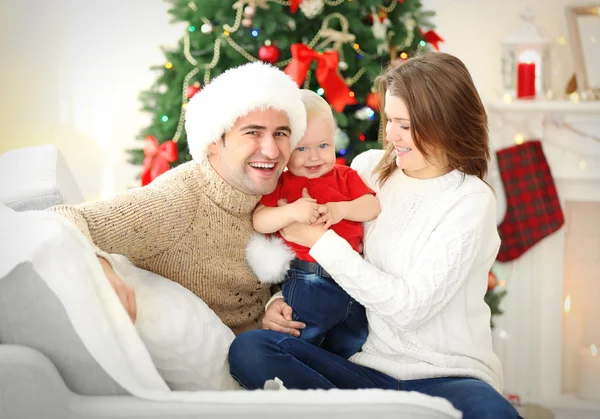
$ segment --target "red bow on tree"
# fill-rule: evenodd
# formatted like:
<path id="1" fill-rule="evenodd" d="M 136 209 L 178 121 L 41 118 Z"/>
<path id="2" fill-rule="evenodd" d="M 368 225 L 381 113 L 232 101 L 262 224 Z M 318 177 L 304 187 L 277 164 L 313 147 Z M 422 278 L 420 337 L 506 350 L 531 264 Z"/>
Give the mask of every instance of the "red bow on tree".
<path id="1" fill-rule="evenodd" d="M 301 43 L 291 45 L 292 62 L 283 70 L 300 86 L 301 86 L 313 61 L 317 61 L 316 74 L 317 81 L 324 91 L 324 96 L 334 109 L 338 112 L 342 112 L 346 105 L 357 103 L 353 93 L 344 82 L 338 73 L 338 67 L 339 59 L 337 51 L 318 52 Z"/>
<path id="2" fill-rule="evenodd" d="M 157 177 L 170 169 L 170 163 L 177 161 L 178 155 L 177 144 L 171 140 L 166 141 L 160 145 L 154 136 L 149 135 L 145 137 L 144 150 L 145 157 L 143 161 L 141 178 L 142 186 L 147 185 Z"/>
<path id="3" fill-rule="evenodd" d="M 430 44 L 435 48 L 435 50 L 439 51 L 439 48 L 438 43 L 440 42 L 444 42 L 444 41 L 435 31 L 431 30 L 430 30 L 425 33 L 423 33 L 423 39 Z"/>
<path id="4" fill-rule="evenodd" d="M 290 11 L 294 14 L 296 13 L 299 7 L 303 0 L 290 0 L 289 2 L 290 7 Z"/>

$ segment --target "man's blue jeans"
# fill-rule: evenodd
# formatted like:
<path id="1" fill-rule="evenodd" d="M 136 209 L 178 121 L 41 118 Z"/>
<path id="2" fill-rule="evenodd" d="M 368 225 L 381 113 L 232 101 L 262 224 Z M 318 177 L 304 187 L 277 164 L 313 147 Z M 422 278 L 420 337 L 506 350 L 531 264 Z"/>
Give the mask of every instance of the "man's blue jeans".
<path id="1" fill-rule="evenodd" d="M 520 417 L 514 407 L 487 383 L 473 378 L 463 377 L 452 377 L 399 381 L 385 374 L 366 367 L 360 366 L 300 339 L 284 333 L 264 330 L 253 330 L 239 335 L 230 346 L 229 359 L 231 375 L 243 386 L 248 389 L 262 389 L 265 381 L 277 377 L 283 381 L 284 386 L 290 389 L 352 389 L 375 388 L 418 392 L 447 399 L 459 410 L 463 412 L 463 419 L 507 419 Z"/>
<path id="2" fill-rule="evenodd" d="M 304 322 L 307 327 L 301 331 L 300 339 L 304 340 L 329 351 L 346 359 L 359 351 L 367 338 L 368 326 L 364 307 L 352 298 L 317 264 L 302 263 L 312 265 L 317 273 L 311 273 L 293 267 L 289 269 L 286 280 L 283 285 L 282 290 L 285 302 L 293 308 L 293 320 Z"/>

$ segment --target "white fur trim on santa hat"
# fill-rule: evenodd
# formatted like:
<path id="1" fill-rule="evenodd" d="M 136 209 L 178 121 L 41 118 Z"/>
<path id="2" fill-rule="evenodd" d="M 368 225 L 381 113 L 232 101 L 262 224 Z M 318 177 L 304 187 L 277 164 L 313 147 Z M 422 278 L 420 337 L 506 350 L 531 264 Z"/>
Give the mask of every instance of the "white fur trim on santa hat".
<path id="1" fill-rule="evenodd" d="M 249 264 L 261 283 L 268 284 L 276 284 L 281 282 L 285 279 L 285 275 L 289 269 L 291 261 L 295 258 L 294 252 L 285 244 L 281 238 L 274 236 L 268 237 L 262 234 L 255 233 L 246 246 L 246 257 Z"/>
<path id="2" fill-rule="evenodd" d="M 186 109 L 185 125 L 189 150 L 194 160 L 199 163 L 207 158 L 209 143 L 216 143 L 222 135 L 231 129 L 238 119 L 257 109 L 271 108 L 282 111 L 287 114 L 292 132 L 290 139 L 292 150 L 304 134 L 306 127 L 306 111 L 301 98 L 300 90 L 295 82 L 287 75 L 275 67 L 261 62 L 254 62 L 227 70 L 214 79 L 191 99 Z"/>

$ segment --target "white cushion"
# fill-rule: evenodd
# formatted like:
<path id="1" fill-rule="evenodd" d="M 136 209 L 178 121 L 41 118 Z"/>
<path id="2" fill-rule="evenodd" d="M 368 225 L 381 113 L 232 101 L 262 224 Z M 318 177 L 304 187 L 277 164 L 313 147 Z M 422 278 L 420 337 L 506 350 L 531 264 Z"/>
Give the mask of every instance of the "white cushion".
<path id="1" fill-rule="evenodd" d="M 0 204 L 0 281 L 4 280 L 13 269 L 23 263 L 30 263 L 39 277 L 55 295 L 64 309 L 72 327 L 91 356 L 110 377 L 127 392 L 140 397 L 153 398 L 167 397 L 171 391 L 169 384 L 177 389 L 231 389 L 239 387 L 229 374 L 226 358 L 233 334 L 200 299 L 179 285 L 129 264 L 125 258 L 109 256 L 118 273 L 128 278 L 138 293 L 139 323 L 136 330 L 103 272 L 94 250 L 89 242 L 73 224 L 61 215 L 45 211 L 15 212 Z M 85 369 L 78 374 L 89 374 Z"/>
<path id="2" fill-rule="evenodd" d="M 65 204 L 76 204 L 83 201 L 83 196 L 72 174 L 58 148 L 52 145 L 42 145 L 8 151 L 0 156 L 0 202 L 17 211 L 30 210 L 41 210 L 54 205 Z"/>
<path id="3" fill-rule="evenodd" d="M 156 368 L 172 390 L 196 391 L 201 390 L 229 390 L 241 388 L 237 382 L 231 377 L 227 360 L 228 350 L 235 337 L 233 333 L 203 301 L 186 288 L 157 274 L 138 268 L 121 255 L 110 255 L 115 271 L 134 289 L 136 297 L 137 313 L 136 329 L 149 351 Z"/>

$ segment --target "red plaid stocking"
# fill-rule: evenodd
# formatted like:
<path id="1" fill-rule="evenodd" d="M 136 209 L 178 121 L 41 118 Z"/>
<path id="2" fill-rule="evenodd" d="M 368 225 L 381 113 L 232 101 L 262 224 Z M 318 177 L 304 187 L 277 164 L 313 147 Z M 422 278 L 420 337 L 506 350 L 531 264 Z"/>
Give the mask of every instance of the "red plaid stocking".
<path id="1" fill-rule="evenodd" d="M 498 165 L 506 194 L 507 206 L 506 216 L 499 227 L 499 234 L 502 240 L 501 246 L 497 259 L 502 262 L 510 261 L 516 259 L 538 242 L 547 236 L 556 231 L 563 225 L 564 219 L 557 193 L 550 170 L 544 155 L 540 141 L 530 141 L 521 145 L 517 145 L 497 152 Z"/>

